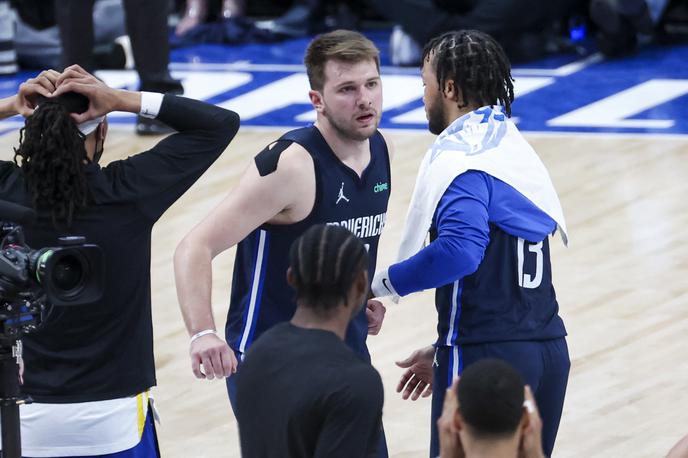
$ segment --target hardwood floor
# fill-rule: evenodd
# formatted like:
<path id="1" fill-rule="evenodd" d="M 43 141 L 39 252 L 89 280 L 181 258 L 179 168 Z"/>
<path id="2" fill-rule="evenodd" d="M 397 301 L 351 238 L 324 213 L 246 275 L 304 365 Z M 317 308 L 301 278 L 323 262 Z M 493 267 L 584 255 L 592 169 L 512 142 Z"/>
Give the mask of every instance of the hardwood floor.
<path id="1" fill-rule="evenodd" d="M 688 137 L 676 137 L 532 134 L 527 137 L 547 165 L 562 202 L 570 234 L 570 247 L 564 248 L 557 237 L 551 241 L 553 272 L 562 315 L 568 328 L 572 367 L 564 413 L 555 450 L 556 457 L 663 457 L 678 439 L 688 432 L 686 408 L 688 376 L 688 242 L 688 211 L 685 197 L 688 193 Z M 177 242 L 214 207 L 233 186 L 255 153 L 283 131 L 266 129 L 241 131 L 227 150 L 197 184 L 170 209 L 157 224 L 153 234 L 152 277 L 153 306 L 158 386 L 153 393 L 163 421 L 158 428 L 163 457 L 240 457 L 236 427 L 222 381 L 199 381 L 192 376 L 188 359 L 188 340 L 177 304 L 171 261 Z M 401 400 L 394 390 L 401 370 L 394 365 L 416 348 L 433 342 L 436 318 L 431 291 L 410 296 L 397 305 L 390 304 L 381 335 L 369 339 L 373 362 L 383 377 L 386 393 L 384 420 L 391 457 L 426 457 L 429 438 L 430 399 L 414 402 Z M 398 150 L 392 167 L 393 189 L 378 264 L 387 264 L 393 260 L 421 156 L 434 137 L 427 133 L 386 131 Z M 214 263 L 213 296 L 217 324 L 222 327 L 227 308 L 234 249 L 220 255 Z M 151 146 L 157 139 L 136 137 L 129 128 L 112 128 L 106 145 L 104 161 L 126 157 Z M 18 135 L 11 133 L 0 138 L 4 159 L 9 159 Z"/>

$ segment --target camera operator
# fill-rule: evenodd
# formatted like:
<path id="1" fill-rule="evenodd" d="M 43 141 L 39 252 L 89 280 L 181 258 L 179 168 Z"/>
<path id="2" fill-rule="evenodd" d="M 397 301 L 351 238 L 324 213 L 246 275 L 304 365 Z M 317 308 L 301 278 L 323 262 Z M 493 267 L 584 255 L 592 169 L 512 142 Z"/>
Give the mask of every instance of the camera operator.
<path id="1" fill-rule="evenodd" d="M 25 369 L 23 391 L 36 402 L 21 408 L 23 456 L 58 456 L 159 457 L 151 409 L 148 403 L 148 391 L 155 383 L 150 284 L 151 229 L 160 216 L 190 187 L 221 154 L 239 129 L 238 114 L 215 106 L 177 96 L 112 89 L 76 65 L 60 74 L 50 69 L 21 85 L 17 95 L 0 100 L 0 118 L 19 113 L 27 117 L 13 162 L 0 161 L 0 196 L 5 200 L 34 208 L 37 212 L 36 224 L 26 228 L 27 243 L 34 247 L 55 245 L 58 237 L 69 234 L 84 236 L 88 242 L 99 245 L 104 253 L 105 283 L 102 300 L 89 305 L 53 308 L 40 331 L 23 337 Z M 147 151 L 102 167 L 98 164 L 107 132 L 106 114 L 114 110 L 135 113 L 160 120 L 178 131 Z"/>

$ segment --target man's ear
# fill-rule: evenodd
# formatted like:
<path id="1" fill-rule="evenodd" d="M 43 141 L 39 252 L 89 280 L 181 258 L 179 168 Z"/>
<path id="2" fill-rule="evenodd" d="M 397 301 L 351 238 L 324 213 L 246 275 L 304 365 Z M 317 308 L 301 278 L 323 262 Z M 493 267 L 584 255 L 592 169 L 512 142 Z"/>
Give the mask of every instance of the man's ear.
<path id="1" fill-rule="evenodd" d="M 105 141 L 108 131 L 109 124 L 108 123 L 107 118 L 105 118 L 100 124 L 98 127 L 99 132 L 98 132 L 100 140 L 103 142 Z"/>
<path id="2" fill-rule="evenodd" d="M 322 94 L 318 91 L 314 90 L 310 90 L 308 94 L 309 94 L 309 98 L 314 108 L 318 113 L 322 113 L 324 109 L 324 104 Z"/>
<path id="3" fill-rule="evenodd" d="M 454 79 L 446 79 L 443 90 L 443 95 L 447 98 L 454 101 L 458 101 L 460 94 L 459 95 L 460 90 L 456 85 Z"/>
<path id="4" fill-rule="evenodd" d="M 287 283 L 294 288 L 296 287 L 296 280 L 295 275 L 291 267 L 288 267 L 287 274 L 286 272 L 287 279 Z"/>
<path id="5" fill-rule="evenodd" d="M 461 414 L 460 408 L 457 408 L 457 409 L 454 416 L 454 426 L 457 432 L 461 431 L 461 430 L 465 429 L 465 423 L 463 418 Z"/>
<path id="6" fill-rule="evenodd" d="M 369 286 L 368 271 L 367 269 L 362 269 L 358 279 L 357 278 L 359 292 L 367 297 L 368 293 Z"/>
<path id="7" fill-rule="evenodd" d="M 359 304 L 368 300 L 369 296 L 369 290 L 368 273 L 367 269 L 362 269 L 357 276 L 354 281 L 352 291 L 354 297 L 349 299 L 354 299 L 354 306 L 358 306 Z"/>
<path id="8" fill-rule="evenodd" d="M 530 417 L 528 412 L 525 406 L 522 409 L 522 416 L 520 421 L 518 431 L 522 434 L 525 429 L 529 426 L 530 422 Z"/>

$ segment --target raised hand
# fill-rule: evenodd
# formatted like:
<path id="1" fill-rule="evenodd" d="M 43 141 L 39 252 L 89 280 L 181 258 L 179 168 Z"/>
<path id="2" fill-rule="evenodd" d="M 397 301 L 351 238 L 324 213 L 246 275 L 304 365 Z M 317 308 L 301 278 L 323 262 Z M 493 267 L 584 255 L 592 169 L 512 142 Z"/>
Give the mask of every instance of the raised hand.
<path id="1" fill-rule="evenodd" d="M 72 113 L 72 118 L 79 123 L 94 119 L 116 110 L 135 112 L 140 111 L 140 93 L 109 88 L 106 84 L 77 65 L 71 65 L 58 78 L 56 84 L 57 89 L 52 96 L 57 96 L 69 92 L 75 92 L 86 96 L 89 100 L 89 107 L 87 111 L 80 114 Z"/>
<path id="2" fill-rule="evenodd" d="M 438 432 L 440 444 L 440 458 L 464 458 L 465 454 L 455 419 L 459 405 L 458 403 L 457 390 L 459 380 L 457 377 L 454 381 L 451 387 L 446 390 L 442 413 L 440 417 L 437 421 Z"/>
<path id="3" fill-rule="evenodd" d="M 530 387 L 526 384 L 524 396 L 525 397 L 524 406 L 528 420 L 524 427 L 519 452 L 519 458 L 544 458 L 544 453 L 542 447 L 541 430 L 542 432 L 542 421 L 534 398 Z"/>
<path id="4" fill-rule="evenodd" d="M 56 70 L 45 70 L 35 77 L 27 80 L 19 86 L 19 90 L 14 101 L 14 108 L 17 113 L 25 117 L 32 115 L 36 107 L 39 96 L 51 97 L 55 91 L 57 82 L 60 75 Z"/>

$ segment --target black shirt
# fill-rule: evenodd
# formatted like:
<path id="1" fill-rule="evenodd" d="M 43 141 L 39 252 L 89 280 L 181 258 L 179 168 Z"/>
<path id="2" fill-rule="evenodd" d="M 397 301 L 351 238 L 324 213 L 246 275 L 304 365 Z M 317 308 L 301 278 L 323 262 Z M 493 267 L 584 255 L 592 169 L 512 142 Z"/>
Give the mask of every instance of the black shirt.
<path id="1" fill-rule="evenodd" d="M 154 364 L 150 282 L 151 231 L 154 223 L 202 174 L 219 156 L 239 129 L 239 119 L 236 113 L 212 105 L 181 97 L 165 95 L 158 118 L 179 132 L 164 139 L 150 150 L 110 164 L 103 168 L 94 163 L 87 166 L 87 177 L 95 202 L 77 214 L 71 228 L 57 231 L 52 225 L 50 215 L 39 213 L 36 224 L 26 229 L 26 242 L 34 249 L 57 245 L 57 237 L 70 234 L 85 236 L 87 242 L 99 245 L 105 254 L 105 282 L 103 298 L 99 302 L 82 306 L 54 307 L 42 329 L 23 338 L 25 367 L 23 391 L 39 402 L 60 403 L 102 400 L 130 396 L 146 390 L 156 384 Z M 0 166 L 0 199 L 31 207 L 21 169 L 11 162 L 1 161 Z"/>
<path id="2" fill-rule="evenodd" d="M 239 427 L 242 456 L 251 458 L 284 457 L 294 458 L 317 457 L 341 457 L 352 458 L 377 456 L 383 401 L 383 388 L 379 374 L 371 365 L 360 360 L 339 337 L 329 331 L 300 328 L 287 322 L 276 325 L 261 336 L 246 354 L 241 370 L 237 374 L 237 396 L 236 415 Z"/>

